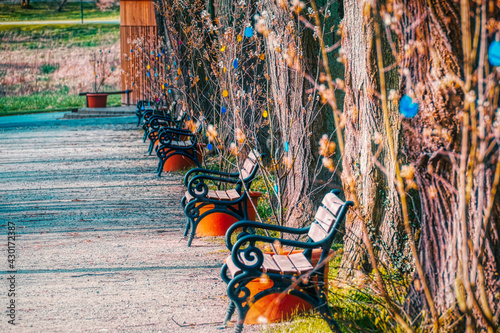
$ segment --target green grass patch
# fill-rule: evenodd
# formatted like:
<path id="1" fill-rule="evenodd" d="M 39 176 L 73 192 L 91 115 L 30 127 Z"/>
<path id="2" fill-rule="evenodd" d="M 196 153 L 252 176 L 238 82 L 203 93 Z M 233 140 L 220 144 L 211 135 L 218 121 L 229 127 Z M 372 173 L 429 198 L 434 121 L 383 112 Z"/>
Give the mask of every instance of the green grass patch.
<path id="1" fill-rule="evenodd" d="M 0 26 L 0 33 L 1 49 L 9 49 L 14 50 L 19 48 L 38 49 L 61 47 L 91 47 L 112 45 L 118 41 L 120 36 L 119 24 L 59 24 L 57 25 L 30 25 Z"/>
<path id="2" fill-rule="evenodd" d="M 61 12 L 57 11 L 58 6 L 54 3 L 37 2 L 31 3 L 31 9 L 22 9 L 19 2 L 12 4 L 0 4 L 0 22 L 17 21 L 30 21 L 53 20 L 77 20 L 81 19 L 81 14 L 80 3 L 73 3 L 73 2 L 65 4 Z M 108 11 L 102 11 L 93 3 L 83 3 L 84 20 L 95 19 L 119 19 L 119 6 L 112 8 Z"/>
<path id="3" fill-rule="evenodd" d="M 290 323 L 286 323 L 277 325 L 273 325 L 266 329 L 261 330 L 262 332 L 269 333 L 296 333 L 327 332 L 331 332 L 330 328 L 329 328 L 327 323 L 318 315 L 310 314 L 306 314 L 299 316 L 295 317 Z"/>
<path id="4" fill-rule="evenodd" d="M 59 68 L 59 64 L 44 64 L 38 68 L 42 74 L 50 74 L 54 72 Z"/>
<path id="5" fill-rule="evenodd" d="M 52 111 L 70 110 L 72 108 L 76 108 L 85 107 L 85 97 L 71 94 L 69 94 L 69 88 L 64 88 L 55 92 L 50 91 L 30 94 L 26 96 L 16 96 L 0 97 L 0 116 Z M 108 95 L 108 106 L 121 106 L 121 95 Z"/>

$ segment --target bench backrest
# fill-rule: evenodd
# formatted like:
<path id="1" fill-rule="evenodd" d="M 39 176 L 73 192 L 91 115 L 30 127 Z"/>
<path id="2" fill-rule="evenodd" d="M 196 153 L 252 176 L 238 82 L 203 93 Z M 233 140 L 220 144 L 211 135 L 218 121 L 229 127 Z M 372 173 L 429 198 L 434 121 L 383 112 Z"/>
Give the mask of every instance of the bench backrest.
<path id="1" fill-rule="evenodd" d="M 336 222 L 341 220 L 343 216 L 340 214 L 344 214 L 345 210 L 343 209 L 346 203 L 336 196 L 334 193 L 330 192 L 324 198 L 321 205 L 318 210 L 315 216 L 315 221 L 311 224 L 308 235 L 312 241 L 319 242 L 325 239 L 329 235 L 333 228 L 336 228 Z"/>
<path id="2" fill-rule="evenodd" d="M 258 167 L 258 160 L 260 156 L 260 154 L 254 150 L 252 150 L 249 154 L 242 167 L 241 170 L 240 176 L 242 180 L 245 180 L 250 177 L 253 176 L 254 172 Z"/>

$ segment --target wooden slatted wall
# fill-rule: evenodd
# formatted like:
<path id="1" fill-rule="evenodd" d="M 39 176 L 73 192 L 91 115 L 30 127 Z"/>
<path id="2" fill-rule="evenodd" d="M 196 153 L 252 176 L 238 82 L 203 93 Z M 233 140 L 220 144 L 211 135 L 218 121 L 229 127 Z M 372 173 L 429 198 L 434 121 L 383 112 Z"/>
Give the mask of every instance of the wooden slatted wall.
<path id="1" fill-rule="evenodd" d="M 130 103 L 134 104 L 143 99 L 147 99 L 151 97 L 147 90 L 147 71 L 144 65 L 148 62 L 146 57 L 150 54 L 151 50 L 155 50 L 157 45 L 157 32 L 154 5 L 152 0 L 120 0 L 120 12 L 121 20 L 120 29 L 121 51 L 122 81 L 122 90 L 132 89 L 133 93 L 130 96 Z M 133 42 L 138 40 L 142 40 L 141 44 L 143 49 L 139 50 Z M 122 103 L 126 103 L 126 96 L 122 94 Z"/>

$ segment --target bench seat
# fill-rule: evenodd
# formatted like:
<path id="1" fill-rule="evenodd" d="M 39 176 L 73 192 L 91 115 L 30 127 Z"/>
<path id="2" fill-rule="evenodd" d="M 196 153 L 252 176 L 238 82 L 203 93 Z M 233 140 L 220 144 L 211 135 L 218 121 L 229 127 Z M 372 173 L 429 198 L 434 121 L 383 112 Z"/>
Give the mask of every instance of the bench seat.
<path id="1" fill-rule="evenodd" d="M 210 189 L 205 197 L 208 199 L 221 200 L 228 200 L 230 201 L 239 199 L 242 196 L 235 189 L 231 189 L 231 190 L 226 191 L 216 190 L 218 191 L 211 190 Z M 188 190 L 185 193 L 186 201 L 187 203 L 196 198 L 190 194 Z"/>
<path id="2" fill-rule="evenodd" d="M 266 252 L 261 268 L 259 269 L 265 273 L 274 273 L 292 275 L 300 275 L 308 273 L 314 269 L 313 265 L 308 260 L 303 253 L 297 253 L 286 255 L 267 254 Z M 241 273 L 243 271 L 237 267 L 232 260 L 231 255 L 225 260 L 232 278 Z M 252 262 L 240 255 L 240 260 L 249 266 Z"/>

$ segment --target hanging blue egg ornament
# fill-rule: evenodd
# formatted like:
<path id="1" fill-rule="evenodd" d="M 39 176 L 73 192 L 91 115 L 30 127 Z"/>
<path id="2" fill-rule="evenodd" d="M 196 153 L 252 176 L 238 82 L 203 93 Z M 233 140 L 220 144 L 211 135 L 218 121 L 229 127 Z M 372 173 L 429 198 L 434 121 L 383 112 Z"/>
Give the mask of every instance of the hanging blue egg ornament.
<path id="1" fill-rule="evenodd" d="M 288 152 L 289 150 L 289 146 L 288 142 L 285 142 L 285 152 Z"/>
<path id="2" fill-rule="evenodd" d="M 155 73 L 155 77 L 157 77 L 157 73 Z"/>
<path id="3" fill-rule="evenodd" d="M 145 110 L 145 107 L 143 106 L 142 105 L 141 110 Z"/>
<path id="4" fill-rule="evenodd" d="M 147 76 L 150 77 L 150 72 L 147 72 Z"/>
<path id="5" fill-rule="evenodd" d="M 400 113 L 407 118 L 412 118 L 417 114 L 419 110 L 419 106 L 418 103 L 414 102 L 412 98 L 408 95 L 404 95 L 401 99 L 399 109 L 400 107 Z"/>
<path id="6" fill-rule="evenodd" d="M 177 64 L 176 60 L 175 62 L 174 60 L 174 66 L 178 65 Z"/>
<path id="7" fill-rule="evenodd" d="M 132 48 L 130 52 L 133 53 L 134 52 Z"/>
<path id="8" fill-rule="evenodd" d="M 221 109 L 221 113 L 225 114 L 227 110 L 225 106 L 224 105 Z"/>
<path id="9" fill-rule="evenodd" d="M 274 189 L 277 194 L 278 192 L 278 186 L 276 185 L 274 185 Z"/>
<path id="10" fill-rule="evenodd" d="M 153 51 L 151 51 L 151 55 L 154 55 Z"/>
<path id="11" fill-rule="evenodd" d="M 207 145 L 207 149 L 210 150 L 212 150 L 213 147 L 211 143 L 208 143 Z"/>
<path id="12" fill-rule="evenodd" d="M 169 94 L 171 94 L 171 89 L 168 90 Z"/>
<path id="13" fill-rule="evenodd" d="M 114 68 L 111 68 L 111 71 L 114 71 Z"/>
<path id="14" fill-rule="evenodd" d="M 109 53 L 111 53 L 110 49 L 108 52 Z"/>
<path id="15" fill-rule="evenodd" d="M 251 38 L 253 35 L 253 28 L 249 26 L 245 28 L 244 32 L 244 36 L 248 38 Z"/>
<path id="16" fill-rule="evenodd" d="M 233 65 L 234 69 L 237 69 L 238 65 L 238 60 L 236 57 L 233 62 Z"/>
<path id="17" fill-rule="evenodd" d="M 491 65 L 496 66 L 500 66 L 500 41 L 493 41 L 490 45 L 488 51 L 488 59 Z"/>

